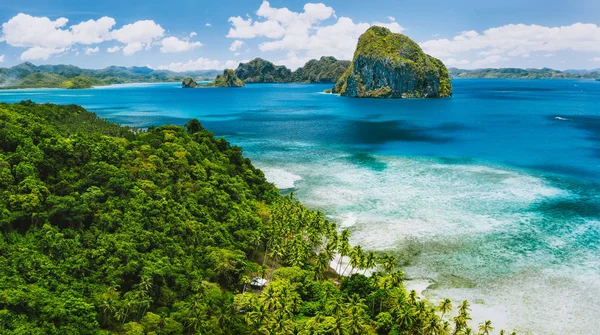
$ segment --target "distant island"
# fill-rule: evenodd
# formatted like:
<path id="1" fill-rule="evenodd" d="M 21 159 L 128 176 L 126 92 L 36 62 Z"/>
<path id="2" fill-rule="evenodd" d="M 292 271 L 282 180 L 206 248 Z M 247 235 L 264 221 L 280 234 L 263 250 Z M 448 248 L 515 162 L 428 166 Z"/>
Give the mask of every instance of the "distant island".
<path id="1" fill-rule="evenodd" d="M 350 61 L 339 60 L 330 56 L 322 56 L 319 60 L 315 59 L 309 61 L 304 66 L 292 71 L 285 66 L 275 65 L 271 62 L 260 58 L 256 58 L 249 62 L 245 63 L 240 63 L 235 72 L 240 79 L 246 83 L 333 83 L 350 67 Z"/>
<path id="2" fill-rule="evenodd" d="M 37 66 L 28 62 L 9 68 L 0 68 L 0 89 L 37 88 L 55 88 L 82 89 L 113 84 L 136 83 L 173 82 L 181 81 L 186 75 L 200 78 L 213 79 L 220 71 L 213 70 L 179 73 L 163 70 L 154 70 L 147 67 L 125 67 L 113 66 L 98 70 L 90 69 L 84 69 L 71 65 L 43 65 Z"/>
<path id="3" fill-rule="evenodd" d="M 193 82 L 213 80 L 223 72 L 219 70 L 206 70 L 179 72 L 164 70 L 155 70 L 148 67 L 130 67 L 112 66 L 101 69 L 85 69 L 70 65 L 44 65 L 36 66 L 29 61 L 9 68 L 0 68 L 0 89 L 45 88 L 85 89 L 97 86 L 132 83 L 182 82 L 186 78 L 190 78 Z M 241 63 L 234 71 L 235 76 L 245 83 L 336 83 L 348 70 L 351 66 L 351 61 L 337 59 L 330 56 L 324 56 L 319 59 L 310 60 L 304 66 L 293 71 L 284 66 L 279 66 L 258 57 L 248 63 Z M 600 79 L 600 69 L 588 70 L 570 70 L 560 71 L 547 68 L 539 69 L 529 69 L 509 68 L 464 70 L 466 69 L 448 68 L 449 78 L 480 78 L 537 79 Z"/>
<path id="4" fill-rule="evenodd" d="M 383 98 L 439 98 L 452 96 L 452 87 L 447 69 L 441 61 L 424 53 L 418 44 L 405 35 L 393 33 L 387 28 L 372 25 L 360 38 L 350 68 L 340 77 L 333 89 L 333 93 L 338 93 L 343 96 L 352 97 Z"/>
<path id="5" fill-rule="evenodd" d="M 449 73 L 452 78 L 482 78 L 505 79 L 596 79 L 596 80 L 600 79 L 600 69 L 588 70 L 569 70 L 561 71 L 548 68 L 536 69 L 504 68 L 490 68 L 469 70 L 454 68 L 450 68 Z"/>
<path id="6" fill-rule="evenodd" d="M 222 87 L 228 87 L 232 88 L 243 87 L 245 86 L 244 82 L 238 78 L 235 74 L 234 70 L 226 69 L 222 74 L 218 75 L 214 81 L 210 83 L 206 84 L 200 84 L 196 83 L 193 78 L 189 77 L 184 78 L 182 82 L 182 88 Z"/>

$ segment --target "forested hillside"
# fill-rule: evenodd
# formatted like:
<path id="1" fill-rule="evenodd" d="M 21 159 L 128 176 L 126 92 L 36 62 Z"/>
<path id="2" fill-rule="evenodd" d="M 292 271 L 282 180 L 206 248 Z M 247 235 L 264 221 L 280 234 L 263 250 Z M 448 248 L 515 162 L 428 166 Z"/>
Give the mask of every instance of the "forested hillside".
<path id="1" fill-rule="evenodd" d="M 18 104 L 0 104 L 0 334 L 398 334 L 471 334 L 468 302 L 462 302 L 454 313 L 449 299 L 435 307 L 404 289 L 402 271 L 397 271 L 394 257 L 366 252 L 360 246 L 350 247 L 348 230 L 338 233 L 337 227 L 317 211 L 309 210 L 291 197 L 283 197 L 243 155 L 241 149 L 213 136 L 193 119 L 185 127 L 164 126 L 141 130 L 124 127 L 102 120 L 78 106 L 61 106 L 24 101 Z M 359 273 L 335 283 L 336 276 L 329 265 L 336 253 L 350 256 L 350 265 L 333 263 L 339 272 L 343 267 L 361 273 L 370 268 L 378 270 L 370 278 Z M 262 292 L 249 284 L 257 276 L 271 281 Z M 489 323 L 479 325 L 480 332 L 486 334 L 493 329 Z"/>
<path id="2" fill-rule="evenodd" d="M 126 67 L 112 66 L 101 69 L 84 69 L 70 65 L 43 65 L 37 66 L 28 62 L 8 68 L 0 68 L 0 89 L 27 88 L 56 88 L 79 89 L 113 84 L 134 83 L 174 82 L 180 81 L 186 76 L 191 76 L 198 80 L 212 79 L 220 72 L 215 70 L 191 71 L 180 73 L 162 70 L 154 70 L 147 67 Z"/>

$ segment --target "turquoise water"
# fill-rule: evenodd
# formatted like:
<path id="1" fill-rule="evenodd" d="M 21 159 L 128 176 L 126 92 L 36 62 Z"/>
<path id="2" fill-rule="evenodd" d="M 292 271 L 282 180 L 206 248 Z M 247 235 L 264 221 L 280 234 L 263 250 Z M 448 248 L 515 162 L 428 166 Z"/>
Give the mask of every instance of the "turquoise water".
<path id="1" fill-rule="evenodd" d="M 454 98 L 437 100 L 355 100 L 321 93 L 328 85 L 265 84 L 249 85 L 243 89 L 180 89 L 178 84 L 121 85 L 80 91 L 49 90 L 0 91 L 0 101 L 12 102 L 27 99 L 44 102 L 80 104 L 104 118 L 137 127 L 170 123 L 182 125 L 191 118 L 198 118 L 206 128 L 240 146 L 269 179 L 287 192 L 294 191 L 303 202 L 323 211 L 353 232 L 352 243 L 362 243 L 367 249 L 397 251 L 408 277 L 434 282 L 424 294 L 432 301 L 447 296 L 457 301 L 467 298 L 473 303 L 474 321 L 490 318 L 500 327 L 543 334 L 592 334 L 600 327 L 600 304 L 595 300 L 600 288 L 600 82 L 563 80 L 454 80 Z"/>

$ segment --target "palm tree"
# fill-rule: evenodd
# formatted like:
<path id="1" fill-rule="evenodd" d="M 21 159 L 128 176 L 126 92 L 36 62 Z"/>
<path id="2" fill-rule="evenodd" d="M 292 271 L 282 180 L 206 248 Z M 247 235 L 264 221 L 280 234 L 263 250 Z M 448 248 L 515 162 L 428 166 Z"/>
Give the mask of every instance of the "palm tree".
<path id="1" fill-rule="evenodd" d="M 490 320 L 487 320 L 479 324 L 479 330 L 480 334 L 485 335 L 490 335 L 490 334 L 494 329 L 494 327 L 492 327 L 492 324 Z"/>
<path id="2" fill-rule="evenodd" d="M 366 305 L 364 305 L 364 300 L 355 294 L 349 300 L 347 307 L 347 313 L 346 317 L 348 334 L 353 335 L 358 335 L 367 333 L 369 327 L 366 318 Z"/>
<path id="3" fill-rule="evenodd" d="M 336 272 L 340 273 L 341 269 L 341 264 L 343 257 L 347 256 L 350 252 L 351 251 L 349 243 L 349 238 L 350 234 L 349 230 L 346 229 L 341 232 L 338 242 L 338 251 L 340 256 L 337 267 L 336 268 Z"/>
<path id="4" fill-rule="evenodd" d="M 324 252 L 321 252 L 317 257 L 315 267 L 315 278 L 318 280 L 322 280 L 324 277 L 324 273 L 327 269 L 329 265 L 329 259 L 328 255 Z"/>
<path id="5" fill-rule="evenodd" d="M 369 252 L 366 257 L 365 259 L 364 266 L 365 267 L 364 270 L 365 270 L 363 274 L 366 274 L 366 271 L 369 269 L 373 268 L 376 264 L 376 257 L 374 253 L 373 252 Z"/>
<path id="6" fill-rule="evenodd" d="M 396 266 L 396 261 L 394 256 L 388 255 L 384 255 L 380 260 L 381 264 L 383 268 L 386 273 L 391 273 Z"/>
<path id="7" fill-rule="evenodd" d="M 469 314 L 470 308 L 470 306 L 467 300 L 464 300 L 459 307 L 458 312 L 459 310 L 459 314 L 466 316 L 470 315 Z"/>
<path id="8" fill-rule="evenodd" d="M 451 311 L 452 309 L 452 303 L 450 299 L 448 298 L 447 298 L 440 302 L 438 308 L 442 314 L 441 313 L 441 318 L 443 318 L 445 314 Z"/>
<path id="9" fill-rule="evenodd" d="M 242 284 L 243 285 L 242 294 L 245 293 L 247 283 L 251 282 L 250 281 L 250 278 L 246 275 L 242 275 L 240 279 L 240 284 Z"/>
<path id="10" fill-rule="evenodd" d="M 363 258 L 363 253 L 362 248 L 359 244 L 353 248 L 351 254 L 350 252 L 350 257 L 351 257 L 350 261 L 346 266 L 342 274 L 345 274 L 348 266 L 352 266 L 349 276 L 350 275 L 354 272 L 354 269 L 361 266 Z"/>
<path id="11" fill-rule="evenodd" d="M 392 287 L 397 287 L 401 284 L 404 279 L 404 274 L 402 270 L 398 270 L 390 274 L 390 279 Z"/>

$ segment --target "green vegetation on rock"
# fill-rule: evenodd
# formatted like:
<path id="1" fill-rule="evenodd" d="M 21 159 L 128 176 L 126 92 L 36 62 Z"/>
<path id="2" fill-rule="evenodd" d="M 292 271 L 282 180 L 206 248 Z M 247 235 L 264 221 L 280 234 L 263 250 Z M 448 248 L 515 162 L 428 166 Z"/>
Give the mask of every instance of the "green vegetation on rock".
<path id="1" fill-rule="evenodd" d="M 239 148 L 215 137 L 194 118 L 184 126 L 151 127 L 144 131 L 106 122 L 76 105 L 62 106 L 24 101 L 17 104 L 0 104 L 0 334 L 273 334 L 340 335 L 411 334 L 442 335 L 471 333 L 468 302 L 459 303 L 455 313 L 450 299 L 436 306 L 405 290 L 403 272 L 396 270 L 395 257 L 375 254 L 349 244 L 349 231 L 341 231 L 321 213 L 307 208 L 289 196 L 283 198 Z M 251 284 L 255 276 L 269 280 L 264 290 Z M 348 265 L 333 261 L 337 253 L 350 258 Z M 339 278 L 331 269 L 354 273 L 350 278 Z M 359 274 L 373 268 L 374 274 L 369 277 Z"/>
<path id="2" fill-rule="evenodd" d="M 208 87 L 243 87 L 245 86 L 244 82 L 237 77 L 234 70 L 230 69 L 226 69 L 224 72 L 216 77 L 215 81 L 206 85 Z"/>
<path id="3" fill-rule="evenodd" d="M 235 75 L 245 83 L 283 83 L 291 81 L 292 71 L 284 66 L 277 66 L 270 62 L 260 58 L 256 58 L 251 61 L 246 63 L 240 63 L 238 67 L 235 71 Z"/>
<path id="4" fill-rule="evenodd" d="M 307 62 L 303 67 L 299 68 L 292 74 L 292 82 L 322 83 L 335 83 L 339 77 L 343 75 L 350 66 L 350 61 L 337 60 L 336 58 L 323 56 L 318 60 L 314 59 Z"/>
<path id="5" fill-rule="evenodd" d="M 247 63 L 240 63 L 235 72 L 238 77 L 246 83 L 287 83 L 291 82 L 298 83 L 335 83 L 338 78 L 347 70 L 350 65 L 350 61 L 342 61 L 332 57 L 323 56 L 319 60 L 315 59 L 309 61 L 302 67 L 293 72 L 284 66 L 277 66 L 270 62 L 259 58 L 257 58 Z"/>
<path id="6" fill-rule="evenodd" d="M 227 69 L 223 71 L 223 74 L 218 75 L 214 81 L 210 83 L 206 84 L 199 84 L 195 82 L 192 78 L 188 77 L 183 79 L 182 86 L 184 88 L 196 88 L 219 87 L 228 87 L 232 88 L 243 87 L 245 86 L 244 82 L 239 79 L 235 74 L 234 70 Z"/>
<path id="7" fill-rule="evenodd" d="M 417 98 L 429 98 L 450 97 L 452 93 L 452 87 L 447 69 L 441 61 L 424 53 L 419 45 L 405 35 L 392 33 L 388 28 L 373 26 L 360 36 L 351 66 L 338 80 L 333 91 L 344 96 L 353 97 Z"/>
<path id="8" fill-rule="evenodd" d="M 200 86 L 194 79 L 190 77 L 187 77 L 183 79 L 182 84 L 182 88 L 196 88 Z"/>

